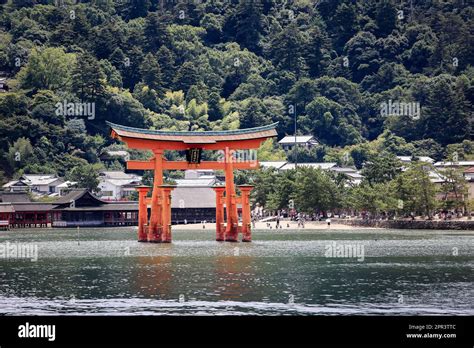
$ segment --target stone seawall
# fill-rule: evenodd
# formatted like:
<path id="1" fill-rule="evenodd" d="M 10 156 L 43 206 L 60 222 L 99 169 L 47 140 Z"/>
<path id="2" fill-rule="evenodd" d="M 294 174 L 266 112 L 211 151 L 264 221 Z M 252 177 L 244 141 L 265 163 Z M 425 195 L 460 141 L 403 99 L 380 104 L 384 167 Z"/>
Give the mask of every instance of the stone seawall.
<path id="1" fill-rule="evenodd" d="M 474 220 L 464 221 L 432 221 L 416 220 L 412 221 L 408 220 L 349 220 L 337 219 L 337 223 L 339 223 L 353 226 L 366 227 L 393 228 L 391 229 L 425 229 L 442 230 L 446 229 L 453 230 L 474 230 Z"/>

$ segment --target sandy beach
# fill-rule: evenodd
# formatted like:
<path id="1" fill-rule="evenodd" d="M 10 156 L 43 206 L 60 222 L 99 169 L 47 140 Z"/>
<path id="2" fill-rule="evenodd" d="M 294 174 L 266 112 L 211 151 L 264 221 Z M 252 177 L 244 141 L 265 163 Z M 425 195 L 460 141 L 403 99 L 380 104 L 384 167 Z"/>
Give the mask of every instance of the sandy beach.
<path id="1" fill-rule="evenodd" d="M 331 229 L 338 230 L 349 230 L 372 229 L 382 229 L 380 228 L 352 226 L 337 223 L 331 223 L 329 229 L 325 221 L 312 221 L 306 222 L 304 228 L 298 228 L 297 222 L 291 221 L 282 221 L 281 223 L 282 227 L 281 230 L 289 229 L 292 230 L 298 229 L 305 230 L 327 230 Z M 215 223 L 208 223 L 202 224 L 186 224 L 173 225 L 173 229 L 186 230 L 190 230 L 203 229 L 204 225 L 205 229 L 215 229 Z M 254 229 L 259 230 L 270 230 L 266 222 L 257 222 Z M 272 230 L 274 230 L 277 222 L 271 221 L 270 224 Z M 286 225 L 289 224 L 289 227 Z"/>

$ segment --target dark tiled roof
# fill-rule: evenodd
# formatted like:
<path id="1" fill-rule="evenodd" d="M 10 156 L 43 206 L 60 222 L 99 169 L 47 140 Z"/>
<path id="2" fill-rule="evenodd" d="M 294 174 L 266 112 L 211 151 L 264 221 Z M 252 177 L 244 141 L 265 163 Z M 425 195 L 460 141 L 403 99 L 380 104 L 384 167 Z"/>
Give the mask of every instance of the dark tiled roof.
<path id="1" fill-rule="evenodd" d="M 56 205 L 55 204 L 47 203 L 15 203 L 11 204 L 13 205 L 15 212 L 24 212 L 45 211 L 49 211 L 56 207 Z"/>
<path id="2" fill-rule="evenodd" d="M 120 137 L 125 137 L 139 139 L 143 139 L 159 141 L 168 141 L 183 142 L 189 144 L 209 144 L 221 141 L 247 140 L 252 139 L 258 139 L 277 136 L 276 127 L 279 122 L 264 126 L 245 129 L 220 131 L 199 131 L 195 132 L 181 131 L 171 131 L 153 130 L 137 128 L 119 125 L 108 122 L 106 123 L 111 127 L 114 138 L 114 133 Z"/>
<path id="3" fill-rule="evenodd" d="M 22 202 L 31 202 L 30 198 L 27 193 L 13 192 L 1 192 L 0 195 L 0 202 L 9 202 L 13 203 Z"/>
<path id="4" fill-rule="evenodd" d="M 69 193 L 64 196 L 58 198 L 54 203 L 57 204 L 69 204 L 72 200 L 76 201 L 84 197 L 85 196 L 89 196 L 92 200 L 96 200 L 98 204 L 99 203 L 106 203 L 97 197 L 92 194 L 86 189 L 72 189 Z"/>
<path id="5" fill-rule="evenodd" d="M 58 208 L 62 211 L 138 211 L 138 203 L 109 203 L 99 206 L 87 206 L 72 208 Z"/>

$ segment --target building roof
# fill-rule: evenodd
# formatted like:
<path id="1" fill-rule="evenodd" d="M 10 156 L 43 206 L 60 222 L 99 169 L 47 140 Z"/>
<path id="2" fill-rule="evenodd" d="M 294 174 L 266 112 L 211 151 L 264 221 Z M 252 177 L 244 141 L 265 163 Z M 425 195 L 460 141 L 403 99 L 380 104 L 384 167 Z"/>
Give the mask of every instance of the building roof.
<path id="1" fill-rule="evenodd" d="M 134 202 L 125 202 L 123 203 L 119 202 L 115 202 L 113 203 L 108 203 L 98 206 L 86 206 L 78 207 L 70 208 L 72 207 L 61 208 L 62 211 L 137 211 L 138 209 L 138 202 L 132 203 Z"/>
<path id="2" fill-rule="evenodd" d="M 428 174 L 429 174 L 430 181 L 434 183 L 442 183 L 446 182 L 446 178 L 440 173 L 437 171 L 430 170 Z"/>
<path id="3" fill-rule="evenodd" d="M 298 167 L 306 167 L 319 168 L 323 170 L 329 169 L 337 165 L 337 163 L 333 162 L 323 162 L 319 163 L 297 163 Z M 280 170 L 284 170 L 295 169 L 295 164 L 293 163 L 286 163 L 285 165 L 280 168 Z"/>
<path id="4" fill-rule="evenodd" d="M 102 201 L 102 200 L 95 196 L 86 189 L 78 188 L 80 189 L 71 189 L 71 191 L 65 195 L 57 199 L 57 200 L 53 203 L 58 205 L 69 204 L 73 201 L 77 202 L 82 200 L 85 203 L 92 203 L 95 205 L 106 204 L 106 202 Z"/>
<path id="5" fill-rule="evenodd" d="M 63 181 L 54 174 L 23 174 L 20 179 L 24 179 L 27 183 L 27 184 L 31 186 L 48 185 L 58 180 Z"/>
<path id="6" fill-rule="evenodd" d="M 12 180 L 2 186 L 2 187 L 6 188 L 15 187 L 29 187 L 27 183 L 25 181 L 21 180 Z"/>
<path id="7" fill-rule="evenodd" d="M 15 212 L 13 205 L 9 203 L 0 203 L 0 213 L 11 213 Z"/>
<path id="8" fill-rule="evenodd" d="M 108 179 L 123 179 L 125 180 L 130 179 L 141 179 L 141 177 L 135 174 L 126 173 L 122 171 L 102 171 L 99 173 L 99 177 L 104 177 Z"/>
<path id="9" fill-rule="evenodd" d="M 261 162 L 260 163 L 260 167 L 265 168 L 272 168 L 279 169 L 284 166 L 287 162 L 288 161 L 263 161 Z"/>
<path id="10" fill-rule="evenodd" d="M 363 175 L 359 174 L 361 173 L 353 172 L 345 172 L 344 174 L 348 176 L 353 179 L 363 179 Z"/>
<path id="11" fill-rule="evenodd" d="M 345 173 L 347 174 L 352 173 L 356 173 L 357 171 L 357 169 L 349 167 L 345 167 L 333 166 L 335 167 L 331 167 L 330 170 L 336 172 L 341 173 Z"/>
<path id="12" fill-rule="evenodd" d="M 434 163 L 434 159 L 430 158 L 432 157 L 424 156 L 415 156 L 419 161 L 423 162 Z M 413 156 L 395 156 L 402 162 L 408 163 L 413 161 L 412 160 Z"/>
<path id="13" fill-rule="evenodd" d="M 0 192 L 0 202 L 7 203 L 27 202 L 31 201 L 29 196 L 25 193 L 17 192 Z"/>
<path id="14" fill-rule="evenodd" d="M 28 203 L 12 203 L 13 206 L 15 210 L 15 212 L 30 212 L 37 211 L 35 212 L 42 211 L 49 211 L 56 207 L 56 205 L 51 203 L 41 203 L 37 202 L 35 203 L 32 202 Z"/>
<path id="15" fill-rule="evenodd" d="M 216 194 L 214 190 L 210 187 L 176 187 L 171 193 L 172 198 L 171 201 L 171 208 L 216 208 Z"/>
<path id="16" fill-rule="evenodd" d="M 465 167 L 470 167 L 474 166 L 474 161 L 465 161 L 451 162 L 447 161 L 449 162 L 437 162 L 433 165 L 436 167 L 453 167 L 451 166 L 457 167 L 461 166 L 462 167 L 467 166 Z"/>
<path id="17" fill-rule="evenodd" d="M 210 187 L 216 183 L 217 179 L 214 177 L 212 178 L 206 178 L 186 179 L 175 179 L 176 185 L 179 187 Z"/>
<path id="18" fill-rule="evenodd" d="M 464 173 L 467 173 L 472 174 L 470 173 L 474 174 L 474 167 L 471 167 L 469 168 L 465 170 L 464 169 Z"/>
<path id="19" fill-rule="evenodd" d="M 317 143 L 313 136 L 309 135 L 305 135 L 307 136 L 296 136 L 296 143 L 299 144 L 305 144 L 312 141 L 315 143 Z M 290 145 L 295 143 L 295 136 L 293 135 L 289 136 L 286 136 L 279 141 L 278 143 L 283 145 L 283 144 L 287 145 L 286 144 Z"/>
<path id="20" fill-rule="evenodd" d="M 141 180 L 139 179 L 105 179 L 105 181 L 115 186 L 123 187 L 126 186 L 136 186 L 141 185 Z"/>
<path id="21" fill-rule="evenodd" d="M 259 127 L 244 129 L 220 131 L 199 131 L 195 132 L 183 131 L 173 131 L 153 130 L 130 127 L 116 124 L 106 121 L 112 130 L 111 135 L 115 138 L 123 138 L 121 137 L 143 140 L 148 140 L 172 142 L 181 142 L 185 144 L 212 144 L 223 141 L 238 141 L 273 137 L 277 135 L 276 130 L 277 123 Z"/>

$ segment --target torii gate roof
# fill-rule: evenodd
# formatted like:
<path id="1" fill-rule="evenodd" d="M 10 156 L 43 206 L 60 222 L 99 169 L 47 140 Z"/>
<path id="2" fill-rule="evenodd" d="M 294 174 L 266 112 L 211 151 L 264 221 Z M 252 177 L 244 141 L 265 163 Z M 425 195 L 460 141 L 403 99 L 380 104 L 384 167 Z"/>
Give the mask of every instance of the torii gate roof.
<path id="1" fill-rule="evenodd" d="M 159 149 L 184 149 L 192 147 L 196 147 L 206 149 L 222 149 L 228 147 L 237 149 L 254 148 L 258 148 L 261 142 L 268 138 L 273 137 L 277 135 L 276 128 L 278 122 L 259 127 L 235 130 L 213 131 L 199 131 L 195 132 L 189 131 L 174 131 L 152 130 L 137 128 L 115 124 L 107 121 L 107 124 L 112 128 L 111 136 L 127 143 L 129 147 L 136 148 Z"/>

